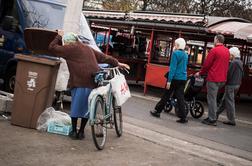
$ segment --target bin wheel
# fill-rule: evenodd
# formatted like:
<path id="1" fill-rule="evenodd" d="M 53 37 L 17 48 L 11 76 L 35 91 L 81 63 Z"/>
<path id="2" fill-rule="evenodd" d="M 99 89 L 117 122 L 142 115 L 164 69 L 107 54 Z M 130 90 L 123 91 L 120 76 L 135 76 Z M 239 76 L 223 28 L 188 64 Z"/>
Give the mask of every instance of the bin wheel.
<path id="1" fill-rule="evenodd" d="M 16 67 L 14 66 L 10 68 L 7 70 L 7 72 L 4 82 L 4 86 L 6 91 L 10 93 L 14 93 L 15 84 L 16 74 Z"/>
<path id="2" fill-rule="evenodd" d="M 194 107 L 193 105 L 190 109 L 190 113 L 193 118 L 197 118 L 197 119 L 201 117 L 202 117 L 202 116 L 204 113 L 204 108 L 203 104 L 199 101 L 195 101 Z"/>

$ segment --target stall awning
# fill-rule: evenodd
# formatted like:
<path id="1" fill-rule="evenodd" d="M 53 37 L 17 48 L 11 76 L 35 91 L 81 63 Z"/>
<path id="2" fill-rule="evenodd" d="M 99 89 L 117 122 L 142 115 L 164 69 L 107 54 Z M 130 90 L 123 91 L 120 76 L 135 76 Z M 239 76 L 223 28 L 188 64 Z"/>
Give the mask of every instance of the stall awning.
<path id="1" fill-rule="evenodd" d="M 205 16 L 201 15 L 197 15 L 181 14 L 162 13 L 148 12 L 129 12 L 129 13 L 110 11 L 99 11 L 87 10 L 83 10 L 83 14 L 88 18 L 96 18 L 111 19 L 118 20 L 137 21 L 142 21 L 157 22 L 174 23 L 181 24 L 194 25 L 202 26 L 206 24 Z"/>
<path id="2" fill-rule="evenodd" d="M 248 42 L 252 43 L 252 34 L 247 37 Z"/>
<path id="3" fill-rule="evenodd" d="M 247 40 L 248 36 L 251 35 L 252 35 L 252 23 L 247 23 L 232 21 L 228 22 L 224 22 L 219 24 L 213 25 L 215 26 L 208 27 L 207 31 L 210 33 L 220 34 L 227 35 L 234 35 L 234 38 L 240 39 Z"/>
<path id="4" fill-rule="evenodd" d="M 234 34 L 234 38 L 244 39 L 245 40 L 250 40 L 248 39 L 252 37 L 249 36 L 252 36 L 252 24 L 246 26 L 242 28 L 241 28 L 236 32 Z"/>

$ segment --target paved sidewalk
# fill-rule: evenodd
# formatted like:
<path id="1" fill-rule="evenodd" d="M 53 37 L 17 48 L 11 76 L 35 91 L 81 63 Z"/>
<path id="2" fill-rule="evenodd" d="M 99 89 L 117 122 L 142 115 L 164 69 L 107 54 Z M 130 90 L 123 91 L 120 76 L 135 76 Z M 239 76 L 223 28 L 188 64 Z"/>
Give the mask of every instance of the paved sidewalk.
<path id="1" fill-rule="evenodd" d="M 153 142 L 147 141 L 141 138 L 133 136 L 130 134 L 124 133 L 122 137 L 118 138 L 113 130 L 109 131 L 108 139 L 104 151 L 97 151 L 94 146 L 91 137 L 89 127 L 86 133 L 86 139 L 81 141 L 74 141 L 67 137 L 48 133 L 41 133 L 35 130 L 22 128 L 20 127 L 10 125 L 9 121 L 0 119 L 0 165 L 3 166 L 95 166 L 99 165 L 110 166 L 116 166 L 120 165 L 125 166 L 162 166 L 169 165 L 184 166 L 221 165 L 219 162 L 210 161 L 178 150 L 157 144 Z"/>

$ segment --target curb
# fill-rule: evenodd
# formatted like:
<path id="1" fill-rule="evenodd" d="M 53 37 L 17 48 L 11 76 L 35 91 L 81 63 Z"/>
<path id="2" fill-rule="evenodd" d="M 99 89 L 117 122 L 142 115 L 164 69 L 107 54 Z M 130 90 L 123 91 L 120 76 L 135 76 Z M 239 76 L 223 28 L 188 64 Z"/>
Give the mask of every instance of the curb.
<path id="1" fill-rule="evenodd" d="M 224 152 L 213 149 L 200 145 L 199 145 L 186 141 L 166 135 L 161 133 L 144 128 L 132 124 L 125 122 L 127 123 L 124 123 L 125 132 L 129 134 L 143 139 L 151 142 L 158 145 L 171 148 L 175 150 L 181 151 L 188 154 L 200 157 L 201 158 L 221 164 L 222 165 L 252 165 L 252 161 L 247 159 Z"/>

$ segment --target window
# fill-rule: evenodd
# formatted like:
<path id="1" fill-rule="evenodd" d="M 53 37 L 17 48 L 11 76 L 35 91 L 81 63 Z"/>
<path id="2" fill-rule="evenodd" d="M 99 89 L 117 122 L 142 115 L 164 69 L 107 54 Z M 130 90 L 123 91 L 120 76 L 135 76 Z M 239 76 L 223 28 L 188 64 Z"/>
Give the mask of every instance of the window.
<path id="1" fill-rule="evenodd" d="M 204 50 L 204 47 L 205 43 L 201 41 L 195 41 L 189 40 L 187 43 L 188 60 L 188 63 L 194 65 L 201 65 L 204 60 L 203 57 L 204 59 L 203 55 L 205 50 L 206 52 L 206 57 L 208 53 L 208 52 L 213 46 L 213 44 L 209 43 L 208 45 L 207 43 L 207 48 L 208 49 Z"/>
<path id="2" fill-rule="evenodd" d="M 156 40 L 154 41 L 152 51 L 152 62 L 159 63 L 163 63 L 167 64 L 169 61 L 172 48 L 171 49 L 172 45 L 172 39 L 168 37 L 162 36 L 158 36 Z"/>

